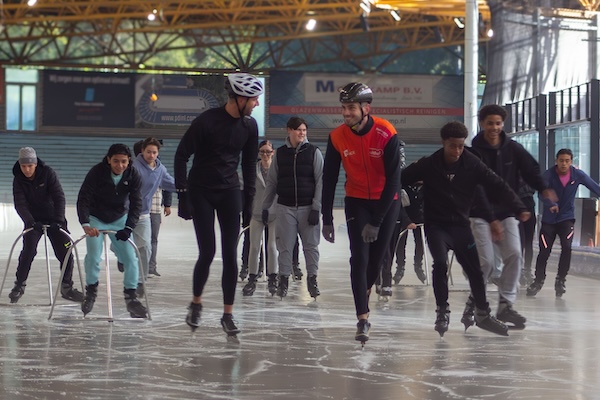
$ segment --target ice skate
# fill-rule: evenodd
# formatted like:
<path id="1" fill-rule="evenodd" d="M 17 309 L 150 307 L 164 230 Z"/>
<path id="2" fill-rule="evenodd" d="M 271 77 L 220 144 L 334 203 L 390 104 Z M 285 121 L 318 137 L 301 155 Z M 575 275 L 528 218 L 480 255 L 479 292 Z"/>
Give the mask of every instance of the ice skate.
<path id="1" fill-rule="evenodd" d="M 19 299 L 23 296 L 24 292 L 25 288 L 24 290 L 25 285 L 15 282 L 15 285 L 11 291 L 8 296 L 10 300 L 10 303 L 13 304 L 17 303 Z"/>
<path id="2" fill-rule="evenodd" d="M 450 319 L 449 315 L 450 311 L 447 307 L 438 306 L 436 313 L 437 315 L 434 328 L 439 334 L 441 338 L 448 329 Z"/>
<path id="3" fill-rule="evenodd" d="M 392 296 L 392 288 L 389 286 L 384 286 L 380 288 L 379 295 L 379 300 L 381 301 L 388 302 L 390 297 Z"/>
<path id="4" fill-rule="evenodd" d="M 295 280 L 302 280 L 303 274 L 303 273 L 300 268 L 299 264 L 294 264 L 292 265 L 293 271 L 293 275 Z"/>
<path id="5" fill-rule="evenodd" d="M 468 300 L 466 303 L 461 320 L 461 322 L 465 327 L 465 331 L 466 333 L 467 329 L 475 324 L 474 307 L 474 300 L 472 296 L 469 296 Z"/>
<path id="6" fill-rule="evenodd" d="M 492 315 L 490 308 L 483 310 L 476 308 L 475 319 L 476 325 L 480 328 L 499 335 L 504 336 L 508 336 L 508 328 L 505 324 L 501 322 Z"/>
<path id="7" fill-rule="evenodd" d="M 561 278 L 557 277 L 555 281 L 555 293 L 557 298 L 560 298 L 566 291 L 566 285 L 565 287 L 566 278 Z"/>
<path id="8" fill-rule="evenodd" d="M 137 297 L 136 289 L 124 289 L 124 296 L 127 310 L 132 318 L 147 318 L 147 310 L 138 299 Z"/>
<path id="9" fill-rule="evenodd" d="M 188 308 L 188 313 L 186 318 L 186 322 L 191 328 L 193 333 L 200 325 L 200 320 L 202 308 L 202 304 L 198 304 L 191 302 Z"/>
<path id="10" fill-rule="evenodd" d="M 63 282 L 61 286 L 61 296 L 65 299 L 72 301 L 81 303 L 84 299 L 84 294 L 76 289 L 74 288 L 72 283 L 65 283 Z"/>
<path id="11" fill-rule="evenodd" d="M 96 299 L 97 293 L 98 283 L 86 286 L 86 294 L 81 306 L 82 311 L 84 314 L 84 316 L 91 312 L 93 308 Z"/>
<path id="12" fill-rule="evenodd" d="M 512 308 L 512 304 L 505 300 L 501 300 L 500 302 L 498 311 L 496 317 L 500 321 L 505 323 L 509 323 L 512 325 L 507 325 L 509 329 L 525 329 L 526 318 L 521 315 L 515 310 Z"/>
<path id="13" fill-rule="evenodd" d="M 357 328 L 355 336 L 355 340 L 360 341 L 363 348 L 364 348 L 365 343 L 369 340 L 369 333 L 371 325 L 368 321 L 367 319 L 360 319 L 357 324 Z"/>
<path id="14" fill-rule="evenodd" d="M 317 280 L 317 276 L 315 275 L 309 275 L 307 281 L 307 288 L 310 295 L 312 297 L 316 300 L 317 296 L 321 295 L 320 294 L 320 291 L 318 287 Z"/>
<path id="15" fill-rule="evenodd" d="M 541 281 L 535 280 L 531 284 L 527 289 L 526 295 L 529 297 L 533 297 L 534 296 L 542 289 L 544 282 L 545 281 Z"/>
<path id="16" fill-rule="evenodd" d="M 243 287 L 242 292 L 243 292 L 243 296 L 251 296 L 255 293 L 256 287 L 257 275 L 253 274 L 250 274 L 248 280 L 247 284 Z"/>
<path id="17" fill-rule="evenodd" d="M 421 265 L 415 265 L 415 272 L 417 276 L 417 277 L 423 284 L 426 282 L 427 276 Z"/>
<path id="18" fill-rule="evenodd" d="M 396 271 L 393 277 L 394 284 L 397 285 L 398 285 L 401 280 L 403 279 L 404 273 L 404 266 L 397 265 Z"/>
<path id="19" fill-rule="evenodd" d="M 236 322 L 233 318 L 232 314 L 223 314 L 222 318 L 221 319 L 221 324 L 224 331 L 227 335 L 229 337 L 237 337 L 237 335 L 242 331 L 236 326 L 235 322 Z"/>
<path id="20" fill-rule="evenodd" d="M 530 271 L 523 270 L 521 274 L 519 282 L 521 287 L 529 287 L 534 281 L 534 279 Z"/>
<path id="21" fill-rule="evenodd" d="M 277 295 L 282 299 L 287 296 L 288 290 L 289 281 L 289 277 L 287 276 L 280 276 L 279 279 L 279 285 L 277 289 Z"/>
<path id="22" fill-rule="evenodd" d="M 242 265 L 242 266 L 239 273 L 239 277 L 241 281 L 243 281 L 247 278 L 248 274 L 248 266 L 246 265 Z"/>
<path id="23" fill-rule="evenodd" d="M 277 291 L 278 284 L 277 275 L 278 274 L 269 274 L 268 279 L 268 289 L 269 293 L 273 296 Z"/>

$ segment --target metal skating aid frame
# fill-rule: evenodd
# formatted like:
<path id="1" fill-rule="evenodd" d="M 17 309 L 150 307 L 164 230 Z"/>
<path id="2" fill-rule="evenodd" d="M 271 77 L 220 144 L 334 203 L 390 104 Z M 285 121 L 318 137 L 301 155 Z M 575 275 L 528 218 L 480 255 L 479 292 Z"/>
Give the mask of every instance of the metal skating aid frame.
<path id="1" fill-rule="evenodd" d="M 266 238 L 266 229 L 263 229 L 262 238 L 263 246 L 261 246 L 262 264 L 260 260 L 260 254 L 259 257 L 259 272 L 263 267 L 263 282 L 267 281 L 267 265 L 266 256 L 267 252 L 266 251 L 267 247 Z M 249 235 L 249 231 L 250 225 L 240 230 L 240 233 L 238 234 L 237 243 L 236 247 L 239 248 L 240 241 L 242 240 L 244 233 L 248 232 Z M 242 250 L 243 253 L 243 247 Z M 248 273 L 249 275 L 249 270 Z"/>
<path id="2" fill-rule="evenodd" d="M 425 271 L 426 279 L 424 285 L 428 286 L 430 282 L 429 277 L 430 272 L 429 272 L 427 252 L 428 251 L 426 241 L 424 229 L 424 224 L 417 224 L 415 229 L 419 229 L 421 233 L 421 238 L 423 249 L 424 273 Z M 393 258 L 396 254 L 397 249 L 404 234 L 408 235 L 408 228 L 400 232 L 394 250 L 393 254 L 391 256 L 393 262 Z"/>
<path id="3" fill-rule="evenodd" d="M 54 303 L 54 299 L 52 289 L 52 283 L 48 245 L 47 231 L 50 225 L 42 225 L 44 239 L 45 255 L 48 283 L 49 304 L 34 304 L 39 306 L 51 305 Z M 16 239 L 13 244 L 9 253 L 5 271 L 0 288 L 0 296 L 1 296 L 6 279 L 8 273 L 13 252 L 20 239 L 26 234 L 33 230 L 33 228 L 28 228 L 23 231 Z M 68 261 L 72 253 L 72 248 L 73 240 L 68 232 L 61 228 L 60 232 L 68 238 L 71 244 L 71 247 L 67 253 L 61 267 L 62 269 L 61 278 L 59 281 L 59 289 L 62 282 L 62 278 Z M 78 271 L 82 288 L 84 287 L 83 278 L 78 254 L 75 248 L 75 259 L 77 263 Z"/>
<path id="4" fill-rule="evenodd" d="M 108 309 L 108 317 L 89 317 L 85 316 L 81 317 L 66 317 L 62 319 L 74 319 L 97 320 L 112 322 L 116 320 L 121 321 L 135 321 L 152 320 L 149 307 L 147 291 L 145 282 L 142 278 L 142 286 L 144 293 L 144 297 L 147 313 L 147 318 L 113 318 L 112 294 L 109 258 L 108 253 L 109 247 L 107 243 L 107 238 L 108 234 L 116 234 L 116 231 L 112 230 L 101 230 L 99 231 L 103 236 L 106 278 L 106 285 Z M 138 259 L 138 264 L 140 276 L 143 277 L 143 268 L 141 263 L 141 259 L 139 251 L 137 247 L 130 237 L 127 241 L 133 248 Z M 66 256 L 69 256 L 78 243 L 85 239 L 89 235 L 84 235 L 74 242 Z M 49 320 L 58 318 L 52 318 L 56 300 L 56 296 L 60 288 L 60 285 L 56 290 L 55 300 L 52 304 L 48 318 Z M 62 274 L 64 274 L 64 265 L 63 265 L 61 277 L 62 282 Z"/>

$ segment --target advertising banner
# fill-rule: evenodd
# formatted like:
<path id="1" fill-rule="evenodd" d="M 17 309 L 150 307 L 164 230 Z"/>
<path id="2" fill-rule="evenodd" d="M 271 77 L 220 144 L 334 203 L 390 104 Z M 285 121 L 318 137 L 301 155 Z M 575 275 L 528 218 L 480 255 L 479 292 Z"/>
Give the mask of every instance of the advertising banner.
<path id="1" fill-rule="evenodd" d="M 221 106 L 227 102 L 228 96 L 224 89 L 224 75 L 200 75 L 196 76 L 176 75 L 139 75 L 136 82 L 135 91 L 136 127 L 140 128 L 156 126 L 188 126 L 199 114 L 208 109 Z M 262 101 L 264 94 L 259 99 L 259 106 L 253 110 L 252 115 L 257 121 L 260 133 L 263 131 L 265 109 Z"/>
<path id="2" fill-rule="evenodd" d="M 99 73 L 68 71 L 58 71 L 48 70 L 43 72 L 43 110 L 42 126 L 102 127 L 121 128 L 134 128 L 134 75 L 125 73 Z"/>
<path id="3" fill-rule="evenodd" d="M 311 128 L 324 128 L 331 129 L 343 123 L 339 98 L 338 89 L 351 82 L 363 82 L 373 90 L 372 114 L 387 119 L 398 129 L 437 129 L 449 120 L 463 120 L 463 78 L 459 76 L 389 75 L 365 75 L 285 72 L 273 71 L 270 80 L 270 102 L 269 111 L 271 128 L 284 128 L 289 117 L 296 115 L 303 117 Z"/>

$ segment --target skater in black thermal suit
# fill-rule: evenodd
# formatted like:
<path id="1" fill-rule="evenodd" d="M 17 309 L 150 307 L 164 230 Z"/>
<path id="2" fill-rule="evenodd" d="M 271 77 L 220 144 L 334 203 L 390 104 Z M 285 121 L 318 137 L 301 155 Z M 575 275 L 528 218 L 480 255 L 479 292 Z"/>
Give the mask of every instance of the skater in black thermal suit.
<path id="1" fill-rule="evenodd" d="M 224 305 L 221 323 L 224 330 L 228 335 L 233 336 L 240 332 L 232 316 L 238 270 L 237 261 L 237 239 L 240 229 L 240 214 L 242 206 L 237 168 L 241 157 L 246 215 L 250 215 L 255 190 L 256 172 L 256 162 L 258 155 L 258 125 L 250 115 L 259 102 L 257 97 L 263 93 L 263 83 L 253 75 L 243 73 L 229 74 L 225 81 L 225 88 L 228 94 L 228 101 L 224 106 L 207 110 L 195 119 L 183 137 L 176 151 L 174 168 L 177 192 L 189 196 L 199 252 L 193 275 L 193 298 L 188 310 L 186 321 L 193 331 L 199 326 L 202 307 L 202 294 L 216 250 L 214 225 L 215 211 L 219 222 L 221 233 L 223 268 L 221 284 L 224 298 Z M 187 161 L 194 154 L 193 164 L 187 176 Z"/>
<path id="2" fill-rule="evenodd" d="M 464 143 L 469 134 L 466 128 L 461 122 L 449 122 L 441 128 L 443 148 L 407 167 L 402 173 L 402 185 L 410 185 L 422 180 L 424 193 L 424 222 L 425 232 L 433 261 L 433 286 L 437 304 L 435 329 L 442 336 L 448 330 L 449 319 L 447 254 L 450 249 L 454 250 L 457 259 L 468 277 L 476 308 L 475 321 L 480 328 L 502 335 L 508 336 L 508 327 L 491 315 L 486 296 L 483 274 L 479 266 L 478 255 L 468 218 L 476 187 L 481 185 L 497 194 L 500 200 L 524 220 L 530 216 L 525 207 L 513 190 L 474 155 L 468 151 L 464 151 Z"/>

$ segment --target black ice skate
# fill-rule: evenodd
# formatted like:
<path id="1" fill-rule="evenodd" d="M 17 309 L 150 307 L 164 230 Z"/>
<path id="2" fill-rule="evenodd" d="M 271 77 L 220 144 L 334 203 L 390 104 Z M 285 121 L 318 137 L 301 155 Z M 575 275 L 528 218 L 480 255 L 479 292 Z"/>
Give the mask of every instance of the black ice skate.
<path id="1" fill-rule="evenodd" d="M 125 301 L 127 308 L 127 310 L 132 318 L 147 318 L 147 310 L 137 298 L 136 289 L 125 289 L 124 292 Z"/>
<path id="2" fill-rule="evenodd" d="M 392 296 L 392 288 L 389 286 L 382 286 L 381 289 L 380 296 L 386 299 L 386 300 L 390 297 Z"/>
<path id="3" fill-rule="evenodd" d="M 84 314 L 84 316 L 91 312 L 93 308 L 96 299 L 97 293 L 98 283 L 94 283 L 96 284 L 86 286 L 86 294 L 81 306 L 82 311 Z"/>
<path id="4" fill-rule="evenodd" d="M 268 289 L 269 293 L 273 296 L 277 291 L 278 283 L 277 274 L 269 274 L 268 279 Z"/>
<path id="5" fill-rule="evenodd" d="M 242 266 L 239 273 L 239 277 L 241 281 L 244 281 L 248 275 L 248 266 L 246 265 L 242 265 Z"/>
<path id="6" fill-rule="evenodd" d="M 557 277 L 555 281 L 555 289 L 556 297 L 560 298 L 566 291 L 566 285 L 565 287 L 566 278 L 561 278 Z"/>
<path id="7" fill-rule="evenodd" d="M 248 280 L 247 284 L 244 287 L 242 291 L 244 296 L 252 296 L 256 289 L 256 287 L 257 275 L 253 274 L 250 274 Z"/>
<path id="8" fill-rule="evenodd" d="M 423 284 L 426 282 L 427 276 L 421 265 L 415 265 L 415 272 L 417 276 L 417 277 Z"/>
<path id="9" fill-rule="evenodd" d="M 403 279 L 404 273 L 404 266 L 397 265 L 396 271 L 393 277 L 394 284 L 397 285 L 398 285 L 401 280 Z"/>
<path id="10" fill-rule="evenodd" d="M 443 337 L 448 328 L 450 320 L 449 313 L 450 315 L 450 310 L 446 307 L 438 306 L 436 313 L 437 317 L 436 318 L 435 325 L 434 329 L 439 333 L 440 337 Z"/>
<path id="11" fill-rule="evenodd" d="M 497 319 L 505 323 L 509 323 L 512 325 L 507 325 L 509 329 L 525 329 L 526 318 L 521 315 L 515 310 L 512 307 L 511 303 L 502 299 L 500 302 L 499 309 L 496 316 Z"/>
<path id="12" fill-rule="evenodd" d="M 202 304 L 198 304 L 191 302 L 188 308 L 188 313 L 186 317 L 186 322 L 191 328 L 193 333 L 200 325 L 200 320 L 202 308 Z"/>
<path id="13" fill-rule="evenodd" d="M 503 323 L 499 321 L 491 314 L 491 310 L 489 308 L 486 310 L 481 310 L 476 307 L 475 319 L 476 325 L 480 328 L 499 335 L 504 336 L 508 336 L 508 327 Z"/>
<path id="14" fill-rule="evenodd" d="M 317 276 L 315 275 L 309 275 L 307 281 L 307 288 L 310 295 L 312 297 L 316 300 L 316 297 L 320 295 L 320 291 L 318 287 L 317 280 Z"/>
<path id="15" fill-rule="evenodd" d="M 72 301 L 81 303 L 84 299 L 84 294 L 76 289 L 74 288 L 72 283 L 67 283 L 63 282 L 61 286 L 61 296 L 65 299 Z"/>
<path id="16" fill-rule="evenodd" d="M 19 299 L 23 296 L 25 288 L 25 284 L 20 284 L 16 282 L 15 281 L 15 285 L 11 291 L 8 296 L 11 304 L 17 303 Z"/>
<path id="17" fill-rule="evenodd" d="M 544 282 L 545 281 L 541 281 L 535 280 L 531 284 L 527 289 L 526 295 L 529 297 L 533 297 L 534 296 L 542 289 Z"/>
<path id="18" fill-rule="evenodd" d="M 475 309 L 473 297 L 470 295 L 467 302 L 466 303 L 461 320 L 461 322 L 465 327 L 465 332 L 466 332 L 468 328 L 474 325 L 475 323 L 474 309 Z"/>
<path id="19" fill-rule="evenodd" d="M 221 324 L 224 331 L 229 337 L 234 337 L 242 331 L 236 326 L 235 322 L 236 322 L 233 318 L 232 314 L 223 314 L 222 318 L 221 319 Z"/>
<path id="20" fill-rule="evenodd" d="M 302 280 L 303 274 L 303 273 L 300 268 L 299 264 L 294 264 L 292 265 L 293 271 L 293 275 L 295 280 Z"/>
<path id="21" fill-rule="evenodd" d="M 287 276 L 280 276 L 279 279 L 279 285 L 277 289 L 277 295 L 282 299 L 287 296 L 288 290 L 289 281 L 289 277 Z"/>
<path id="22" fill-rule="evenodd" d="M 367 319 L 360 319 L 357 324 L 357 328 L 355 336 L 355 340 L 360 341 L 362 346 L 363 348 L 365 344 L 369 339 L 369 333 L 371 325 L 368 321 Z"/>

